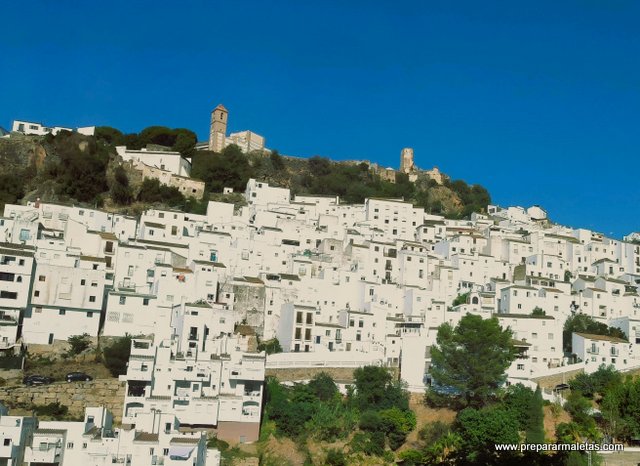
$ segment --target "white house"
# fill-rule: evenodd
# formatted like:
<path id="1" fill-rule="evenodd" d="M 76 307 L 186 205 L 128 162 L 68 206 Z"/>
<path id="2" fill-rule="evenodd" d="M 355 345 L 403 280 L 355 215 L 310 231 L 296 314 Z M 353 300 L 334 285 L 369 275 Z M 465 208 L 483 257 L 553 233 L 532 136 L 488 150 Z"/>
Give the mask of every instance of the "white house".
<path id="1" fill-rule="evenodd" d="M 179 152 L 165 151 L 157 151 L 144 149 L 138 150 L 127 149 L 126 146 L 117 146 L 116 150 L 119 156 L 126 162 L 133 162 L 134 165 L 143 164 L 160 169 L 160 170 L 167 171 L 174 175 L 189 177 L 191 170 L 191 164 L 187 159 L 183 158 Z"/>
<path id="2" fill-rule="evenodd" d="M 124 464 L 134 466 L 160 465 L 171 466 L 218 466 L 220 462 L 220 452 L 215 449 L 207 449 L 205 431 L 183 432 L 178 431 L 178 424 L 175 416 L 169 413 L 153 412 L 140 415 L 134 428 L 114 428 L 111 413 L 102 407 L 86 407 L 83 421 L 40 421 L 38 428 L 34 430 L 28 446 L 25 450 L 24 460 L 26 465 L 37 466 L 44 464 L 58 466 L 74 466 L 78 465 L 103 466 L 114 464 Z"/>
<path id="3" fill-rule="evenodd" d="M 37 426 L 37 419 L 33 417 L 17 416 L 11 416 L 5 406 L 0 404 L 0 464 L 7 466 L 22 466 L 24 459 L 24 451 Z"/>
<path id="4" fill-rule="evenodd" d="M 572 335 L 572 350 L 579 360 L 587 373 L 593 372 L 597 370 L 599 366 L 603 365 L 607 366 L 611 365 L 621 371 L 637 365 L 639 361 L 632 359 L 633 355 L 631 351 L 633 347 L 628 341 L 620 338 L 607 336 L 581 333 L 574 332 Z"/>

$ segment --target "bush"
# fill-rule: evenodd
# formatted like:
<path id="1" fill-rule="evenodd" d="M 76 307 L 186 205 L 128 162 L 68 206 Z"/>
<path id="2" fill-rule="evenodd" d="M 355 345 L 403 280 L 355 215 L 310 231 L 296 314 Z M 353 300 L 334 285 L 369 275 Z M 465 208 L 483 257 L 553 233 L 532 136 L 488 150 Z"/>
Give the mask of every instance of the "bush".
<path id="1" fill-rule="evenodd" d="M 341 450 L 335 449 L 329 449 L 326 454 L 325 464 L 331 466 L 347 466 L 347 460 L 345 454 Z"/>
<path id="2" fill-rule="evenodd" d="M 272 166 L 275 170 L 282 170 L 286 167 L 282 159 L 277 150 L 273 150 L 270 154 L 269 158 Z"/>
<path id="3" fill-rule="evenodd" d="M 330 375 L 324 372 L 320 372 L 307 384 L 317 398 L 322 401 L 328 401 L 333 399 L 339 393 L 338 388 L 333 379 Z"/>
<path id="4" fill-rule="evenodd" d="M 201 151 L 194 154 L 191 176 L 206 182 L 206 189 L 211 192 L 222 192 L 224 187 L 230 187 L 237 191 L 241 192 L 245 190 L 248 179 L 252 176 L 252 171 L 247 156 L 235 145 L 230 145 L 223 150 L 221 154 L 217 154 L 209 151 Z"/>
<path id="5" fill-rule="evenodd" d="M 39 416 L 49 416 L 57 418 L 64 416 L 68 413 L 68 406 L 62 405 L 58 402 L 54 402 L 46 405 L 37 405 L 33 407 L 34 413 Z"/>
<path id="6" fill-rule="evenodd" d="M 126 374 L 128 361 L 130 356 L 132 336 L 128 335 L 119 338 L 103 350 L 104 363 L 114 377 Z"/>
<path id="7" fill-rule="evenodd" d="M 114 202 L 121 205 L 127 205 L 131 203 L 133 197 L 126 172 L 122 166 L 118 166 L 115 170 L 114 175 L 114 180 L 111 187 L 111 197 Z"/>
<path id="8" fill-rule="evenodd" d="M 90 336 L 86 333 L 80 335 L 70 336 L 67 341 L 69 343 L 70 347 L 66 354 L 69 356 L 74 356 L 79 354 L 86 350 L 91 345 Z"/>
<path id="9" fill-rule="evenodd" d="M 139 201 L 147 203 L 159 203 L 174 207 L 182 206 L 185 202 L 185 198 L 176 187 L 171 187 L 161 184 L 159 180 L 146 178 L 143 182 L 138 197 Z"/>
<path id="10" fill-rule="evenodd" d="M 281 346 L 277 338 L 273 338 L 264 342 L 260 342 L 257 347 L 258 351 L 265 351 L 267 355 L 271 354 L 280 353 L 283 351 Z"/>
<path id="11" fill-rule="evenodd" d="M 66 131 L 62 131 L 54 137 L 48 139 L 48 145 L 53 157 L 47 157 L 45 161 L 45 168 L 42 174 L 44 180 L 50 179 L 54 181 L 56 194 L 69 197 L 82 202 L 94 202 L 99 195 L 108 189 L 106 181 L 106 171 L 110 150 L 105 146 L 94 139 Z"/>

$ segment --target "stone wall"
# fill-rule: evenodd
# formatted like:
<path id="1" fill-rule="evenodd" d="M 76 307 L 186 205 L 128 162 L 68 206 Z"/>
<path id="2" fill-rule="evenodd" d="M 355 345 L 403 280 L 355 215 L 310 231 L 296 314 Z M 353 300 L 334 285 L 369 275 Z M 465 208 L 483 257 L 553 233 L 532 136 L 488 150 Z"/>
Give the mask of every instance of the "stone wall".
<path id="1" fill-rule="evenodd" d="M 554 388 L 557 384 L 567 383 L 581 373 L 585 371 L 583 368 L 573 370 L 562 373 L 546 376 L 535 378 L 530 379 L 539 384 L 541 388 Z"/>
<path id="2" fill-rule="evenodd" d="M 124 384 L 117 379 L 99 379 L 94 381 L 84 382 L 74 382 L 70 383 L 60 382 L 45 386 L 29 387 L 23 386 L 0 388 L 0 402 L 12 408 L 31 410 L 31 406 L 38 405 L 44 405 L 57 402 L 68 407 L 70 416 L 77 417 L 83 417 L 85 407 L 96 406 L 104 406 L 112 412 L 115 422 L 120 423 L 122 414 L 125 392 Z"/>
<path id="3" fill-rule="evenodd" d="M 193 197 L 201 200 L 204 194 L 205 183 L 202 181 L 182 176 L 175 175 L 170 172 L 154 167 L 152 167 L 143 163 L 138 163 L 136 169 L 141 170 L 144 178 L 158 179 L 163 184 L 177 188 L 185 197 Z"/>

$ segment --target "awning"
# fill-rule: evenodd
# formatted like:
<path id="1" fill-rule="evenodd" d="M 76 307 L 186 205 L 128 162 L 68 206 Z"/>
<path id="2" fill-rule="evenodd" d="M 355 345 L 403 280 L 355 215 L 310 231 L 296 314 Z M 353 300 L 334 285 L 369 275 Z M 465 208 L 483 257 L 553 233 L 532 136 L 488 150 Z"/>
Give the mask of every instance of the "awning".
<path id="1" fill-rule="evenodd" d="M 171 460 L 185 460 L 189 458 L 194 449 L 194 446 L 170 446 L 168 454 Z"/>

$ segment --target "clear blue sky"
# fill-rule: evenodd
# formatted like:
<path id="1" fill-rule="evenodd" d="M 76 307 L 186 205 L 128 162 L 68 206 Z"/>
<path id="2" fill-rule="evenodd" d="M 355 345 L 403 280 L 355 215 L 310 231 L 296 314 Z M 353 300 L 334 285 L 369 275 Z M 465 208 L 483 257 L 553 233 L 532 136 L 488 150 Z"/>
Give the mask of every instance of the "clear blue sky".
<path id="1" fill-rule="evenodd" d="M 517 1 L 321 1 L 228 1 L 146 2 L 95 2 L 84 4 L 63 0 L 5 4 L 0 11 L 0 125 L 7 127 L 15 117 L 62 125 L 110 125 L 129 133 L 153 125 L 190 128 L 206 139 L 210 109 L 222 102 L 230 111 L 230 131 L 250 129 L 267 137 L 267 145 L 289 155 L 323 155 L 338 159 L 366 159 L 397 167 L 401 147 L 413 146 L 419 167 L 437 166 L 454 178 L 485 185 L 499 205 L 543 205 L 555 221 L 619 236 L 640 228 L 640 192 L 638 188 L 640 129 L 640 2 L 619 0 Z"/>

